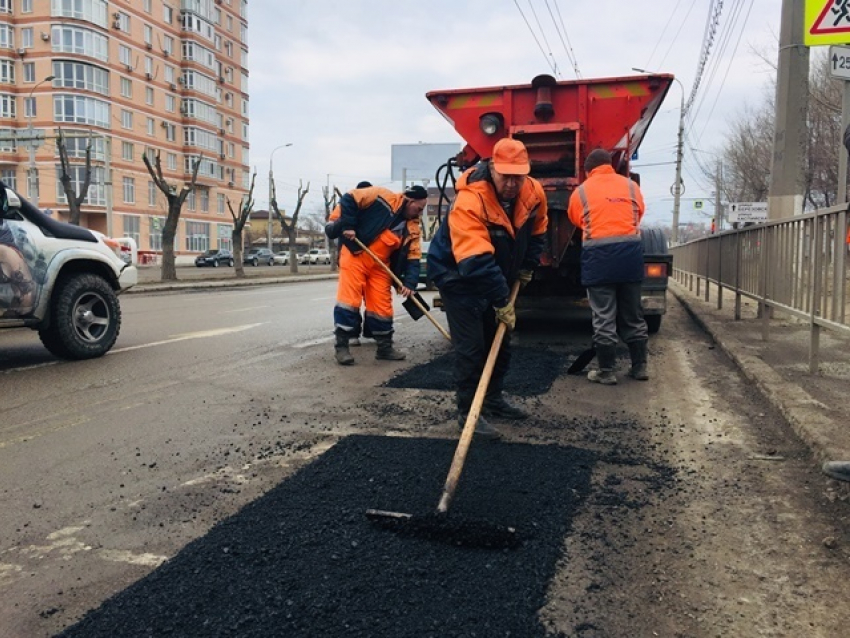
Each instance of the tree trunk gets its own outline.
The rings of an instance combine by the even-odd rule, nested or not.
[[[288,239],[290,258],[290,272],[295,275],[298,271],[298,264],[296,244],[296,230],[293,224],[285,229]]]
[[[177,197],[173,196],[169,198],[169,213],[163,228],[162,237],[162,258],[161,281],[177,281],[174,245],[181,209],[181,203]]]
[[[244,278],[245,274],[243,260],[243,236],[241,230],[237,230],[235,226],[232,234],[233,254],[235,271],[237,278]]]

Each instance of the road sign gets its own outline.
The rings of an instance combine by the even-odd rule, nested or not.
[[[846,46],[830,46],[829,50],[830,74],[834,77],[846,80],[850,80],[850,47]]]
[[[850,4],[845,0],[805,0],[804,32],[803,37],[804,44],[808,46],[839,44],[850,44]]]
[[[768,217],[768,204],[765,202],[735,202],[729,204],[728,220],[733,223],[757,223],[767,221]]]

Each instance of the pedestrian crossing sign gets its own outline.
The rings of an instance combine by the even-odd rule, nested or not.
[[[810,46],[838,44],[850,44],[850,0],[805,0],[804,33],[803,41],[805,45]]]

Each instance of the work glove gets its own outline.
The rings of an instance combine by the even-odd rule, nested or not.
[[[520,270],[517,275],[517,278],[520,283],[520,289],[524,288],[533,278],[533,270]]]
[[[505,306],[495,308],[496,317],[498,321],[505,324],[508,331],[512,331],[515,327],[516,323],[516,315],[514,305],[512,302],[508,302]]]

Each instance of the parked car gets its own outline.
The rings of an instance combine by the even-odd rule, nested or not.
[[[288,265],[290,262],[290,251],[282,251],[284,252],[275,253],[273,259],[275,265]]]
[[[312,249],[303,255],[300,263],[309,264],[331,264],[331,257],[329,251],[322,249]]]
[[[54,355],[68,359],[89,359],[105,355],[115,343],[121,326],[121,311],[118,295],[137,283],[138,273],[134,264],[125,261],[121,238],[108,238],[98,232],[58,221],[47,215],[0,182],[0,310],[0,329],[26,327],[37,331],[44,346]]]
[[[229,250],[219,249],[210,249],[195,258],[195,265],[198,267],[208,266],[217,267],[221,265],[227,265],[232,267],[234,264],[233,254]]]
[[[243,257],[243,264],[249,264],[256,267],[261,263],[266,264],[270,266],[274,264],[274,255],[271,250],[264,248],[252,248],[245,253]]]

